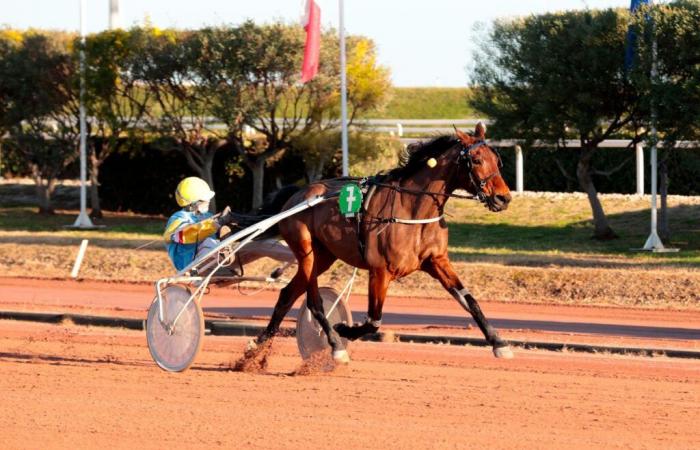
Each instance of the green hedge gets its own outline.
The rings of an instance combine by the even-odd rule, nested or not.
[[[175,151],[161,151],[146,143],[142,148],[112,155],[104,162],[100,175],[102,205],[106,210],[127,211],[155,214],[168,214],[178,209],[173,197],[173,192],[180,179],[193,174],[186,164],[184,157]],[[541,148],[529,149],[524,149],[525,189],[531,191],[570,192],[579,191],[578,181],[563,176],[556,163],[556,158],[573,178],[579,151],[572,149],[558,152]],[[220,208],[229,204],[234,210],[245,211],[250,210],[252,191],[252,178],[249,171],[241,166],[236,155],[231,151],[221,151],[215,160],[214,181],[217,201]],[[636,193],[636,185],[634,151],[623,149],[599,149],[594,158],[594,167],[603,170],[615,167],[628,160],[621,170],[609,177],[595,175],[594,180],[599,193]],[[700,184],[697,177],[700,172],[700,150],[676,149],[668,153],[669,193],[681,195],[700,195]],[[304,179],[304,164],[296,154],[288,153],[275,164],[267,169],[265,191],[269,193],[277,189],[277,179],[283,184],[297,183]],[[504,164],[502,173],[511,188],[515,189],[515,174],[514,149],[504,147],[500,151]],[[645,150],[645,193],[650,191],[649,151]],[[337,162],[328,166],[324,176],[329,177],[337,176],[341,170]],[[232,172],[231,167],[239,168]]]
[[[140,147],[110,155],[103,164],[100,171],[100,194],[103,208],[109,210],[168,215],[178,209],[174,196],[174,191],[179,181],[185,177],[195,175],[186,163],[184,156],[173,150],[169,151],[160,150],[149,144],[144,144]],[[247,211],[251,208],[252,194],[252,177],[251,172],[241,166],[237,155],[232,151],[222,150],[217,153],[214,165],[214,189],[219,210],[228,205],[237,211]],[[285,156],[273,166],[268,168],[265,179],[265,192],[271,192],[277,189],[277,179],[283,184],[293,183],[303,177],[304,166],[300,158],[291,154]]]
[[[178,209],[172,195],[176,185],[184,177],[194,175],[179,152],[159,150],[148,142],[110,156],[104,163],[100,172],[100,194],[105,210],[126,211],[154,214],[168,214]],[[571,177],[574,177],[578,154],[577,148],[561,151],[538,148],[524,148],[524,187],[530,191],[571,192],[579,191],[578,181],[563,176],[556,163],[557,158]],[[230,205],[234,210],[245,211],[250,210],[252,193],[252,178],[249,171],[241,165],[233,151],[222,150],[217,156],[214,166],[214,181],[218,206]],[[593,167],[604,171],[628,160],[621,170],[609,177],[594,175],[595,185],[600,193],[636,193],[634,150],[620,149],[598,149],[594,157]],[[679,195],[700,195],[700,150],[690,149],[676,149],[660,153],[660,159],[666,157],[668,161],[669,183],[669,193]],[[265,192],[269,193],[277,189],[277,179],[282,184],[297,183],[304,179],[304,164],[299,156],[289,152],[275,164],[267,168],[265,180]],[[504,165],[502,173],[511,188],[515,188],[515,158],[513,148],[504,148],[500,150]],[[645,149],[645,193],[650,191],[649,150]],[[336,161],[328,165],[323,177],[332,177],[340,174],[340,164]],[[6,170],[13,157],[8,146],[3,146],[3,160]],[[66,173],[70,177],[77,175],[77,164]],[[16,175],[29,175],[20,171]]]

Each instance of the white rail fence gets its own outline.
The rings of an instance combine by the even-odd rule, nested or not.
[[[409,137],[403,137],[405,133],[420,134],[427,136],[443,133],[448,133],[454,130],[453,125],[458,127],[475,126],[480,120],[488,124],[489,120],[483,119],[449,120],[397,120],[384,119],[380,120],[369,120],[362,123],[363,126],[372,131],[381,132],[388,132],[399,137],[405,145],[416,142],[425,138]],[[524,162],[521,141],[509,139],[507,140],[496,140],[488,141],[490,145],[500,148],[513,148],[515,153],[516,187],[516,192],[522,193],[524,189]],[[636,191],[637,195],[644,195],[644,147],[642,143],[635,143],[634,147],[635,151]],[[597,147],[606,148],[631,148],[633,144],[632,140],[626,139],[609,139],[600,143]],[[688,141],[681,141],[675,144],[675,148],[700,148],[700,142]],[[581,148],[581,140],[567,140],[559,144],[568,148]],[[540,142],[534,142],[533,147],[551,147],[552,143]]]
[[[473,118],[475,119],[378,119],[356,120],[351,128],[364,129],[371,132],[388,133],[399,138],[406,145],[434,135],[454,132],[454,127],[465,129],[475,126],[478,122],[491,123],[488,119]],[[500,148],[513,148],[515,153],[516,179],[516,192],[524,192],[524,165],[522,149],[518,140],[509,139],[488,141],[490,145]],[[637,142],[635,146],[636,190],[637,195],[644,195],[644,159],[643,144]],[[198,119],[193,117],[192,124],[201,121],[207,130],[225,130],[228,126],[212,116]],[[600,142],[599,147],[606,148],[631,148],[632,140],[611,139]],[[700,142],[688,141],[681,141],[676,144],[676,148],[700,148]],[[565,146],[571,148],[581,148],[580,140],[566,140]],[[533,147],[551,147],[552,143],[535,142]],[[254,133],[252,127],[247,127],[247,132]],[[285,119],[276,119],[281,126]],[[136,126],[147,126],[147,123],[141,123]],[[409,134],[415,137],[404,137]],[[0,162],[2,157],[0,153]]]
[[[514,140],[494,140],[487,141],[489,145],[499,148],[513,148],[515,153],[516,187],[516,192],[520,193],[524,191],[524,167],[523,154],[521,146],[522,141]],[[637,195],[644,195],[644,146],[641,142],[634,144],[635,153],[636,189]],[[616,139],[610,139],[602,142],[597,146],[601,148],[632,148],[632,140]],[[692,141],[680,141],[676,143],[675,148],[700,148],[700,142]],[[567,140],[565,143],[567,148],[580,148],[581,144],[580,140]],[[406,145],[422,140],[420,138],[402,138],[401,141]],[[535,142],[532,147],[551,147],[552,143],[539,142]]]

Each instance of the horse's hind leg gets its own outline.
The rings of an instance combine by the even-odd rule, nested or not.
[[[306,290],[308,282],[308,278],[300,267],[297,272],[288,285],[281,289],[279,296],[269,323],[261,335],[258,336],[257,343],[263,343],[274,336],[278,332],[282,321],[289,312],[296,301]]]
[[[269,323],[265,330],[257,339],[258,344],[266,341],[277,333],[283,319],[287,315],[298,298],[307,290],[314,263],[317,268],[317,275],[319,275],[327,270],[333,263],[336,259],[330,253],[326,252],[320,253],[307,250],[312,246],[302,244],[297,254],[300,261],[297,272],[288,285],[281,290],[279,296]]]
[[[348,363],[349,359],[347,352],[343,347],[337,334],[330,325],[325,315],[323,304],[319,291],[318,284],[318,276],[327,270],[335,259],[326,248],[319,244],[313,245],[313,251],[310,256],[314,262],[308,284],[307,289],[307,306],[327,336],[328,342],[332,349],[333,357],[337,362]]]
[[[513,355],[507,342],[503,341],[497,332],[489,323],[480,308],[476,300],[468,290],[462,284],[445,254],[438,257],[434,257],[424,264],[422,270],[429,274],[438,280],[443,286],[458,302],[463,307],[471,314],[487,340],[492,346],[494,355],[499,358],[512,358]]]

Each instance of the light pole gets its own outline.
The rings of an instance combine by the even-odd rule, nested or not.
[[[348,132],[347,115],[347,90],[346,67],[346,54],[345,37],[344,14],[344,0],[339,0],[340,53],[341,77],[341,103],[342,153],[342,176],[349,176]]]
[[[110,0],[109,5],[109,29],[112,30],[116,29],[121,28],[119,12],[119,0]]]
[[[652,96],[650,100],[650,128],[651,142],[650,155],[651,177],[651,230],[642,250],[657,252],[676,252],[680,249],[674,248],[666,248],[658,235],[657,228],[657,202],[658,148],[657,122],[658,114],[656,104],[654,97],[655,86],[658,80],[658,50],[657,41],[655,35],[655,24],[652,23],[653,31],[652,38],[650,79],[652,88]],[[648,3],[653,6],[657,1],[649,0]]]
[[[80,34],[81,38],[80,61],[80,87],[79,96],[80,104],[79,108],[80,134],[80,213],[72,227],[78,228],[95,228],[86,211],[86,130],[86,114],[84,101],[85,93],[85,55],[84,51],[86,31],[86,0],[80,0]]]

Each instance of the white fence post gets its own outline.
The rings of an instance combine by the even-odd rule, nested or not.
[[[398,137],[402,137],[403,135],[403,127],[401,123],[397,123],[396,125],[397,129],[397,135]]]
[[[638,142],[635,146],[636,158],[636,185],[637,195],[644,195],[644,157],[643,144]]]
[[[524,191],[523,172],[523,158],[522,149],[520,145],[515,145],[515,151],[516,173],[516,192],[521,193]]]

